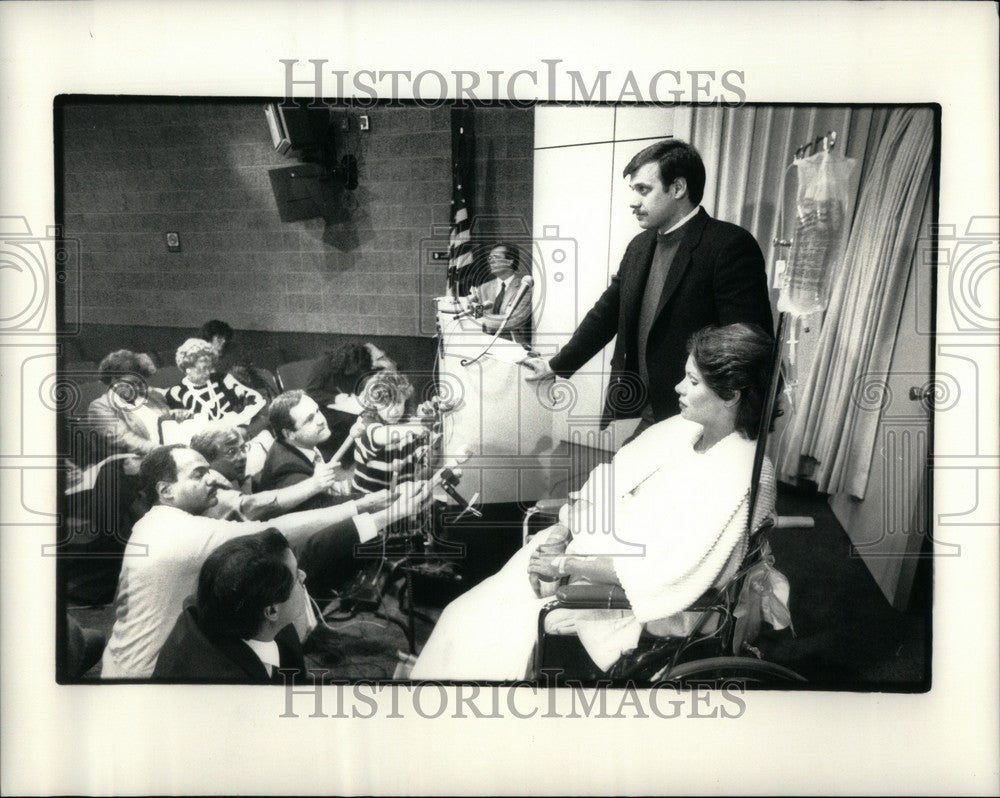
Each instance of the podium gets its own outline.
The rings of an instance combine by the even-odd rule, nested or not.
[[[439,394],[456,405],[443,418],[443,454],[446,459],[458,455],[466,448],[472,454],[462,465],[462,493],[468,498],[478,491],[482,504],[514,502],[526,507],[541,498],[566,495],[570,474],[570,464],[565,443],[555,439],[553,434],[554,404],[536,384],[525,382],[526,368],[517,364],[528,355],[523,346],[502,338],[495,340],[486,355],[480,356],[494,336],[482,333],[481,323],[474,319],[439,310],[437,316],[440,337],[437,357]]]

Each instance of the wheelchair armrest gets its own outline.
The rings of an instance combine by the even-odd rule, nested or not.
[[[555,596],[561,606],[565,608],[576,609],[630,609],[630,604],[622,587],[618,585],[604,584],[588,584],[575,583],[560,586],[557,590]]]
[[[567,501],[566,499],[559,499],[551,498],[549,499],[541,499],[535,503],[534,508],[537,513],[549,516],[558,516],[560,510]]]

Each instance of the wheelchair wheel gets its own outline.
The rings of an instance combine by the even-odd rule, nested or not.
[[[680,686],[699,686],[720,687],[724,685],[739,685],[743,687],[754,687],[789,686],[796,683],[803,683],[807,680],[799,674],[781,665],[752,657],[714,657],[682,663],[667,674],[658,674],[654,681],[676,683]]]

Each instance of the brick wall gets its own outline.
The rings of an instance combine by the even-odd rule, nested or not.
[[[432,226],[448,224],[450,204],[450,137],[448,108],[370,108],[371,132],[361,134],[360,182],[350,228],[359,243],[346,253],[322,241],[324,223],[321,219],[281,223],[266,170],[295,163],[273,151],[261,103],[99,103],[69,103],[61,108],[65,234],[81,242],[81,295],[67,291],[66,306],[79,307],[82,324],[135,324],[194,328],[210,317],[224,318],[238,329],[385,335],[419,335],[432,331],[417,322],[444,285],[444,265],[421,265],[420,242],[431,234]],[[530,209],[530,138],[493,131],[496,183],[484,192],[484,204]],[[499,185],[513,156],[514,140],[524,145],[528,182],[518,176],[515,192]],[[180,232],[182,252],[167,252],[164,232]],[[531,114],[515,111],[518,119]]]

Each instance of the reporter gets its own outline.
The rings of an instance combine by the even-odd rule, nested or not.
[[[218,501],[218,487],[206,460],[192,448],[177,446],[155,448],[143,461],[140,475],[155,504],[135,525],[124,558],[115,599],[115,622],[103,657],[102,678],[149,678],[160,650],[187,596],[194,592],[198,573],[207,556],[229,539],[274,527],[285,536],[308,576],[307,587],[316,593],[347,584],[357,569],[353,551],[358,544],[377,539],[387,527],[421,510],[430,493],[424,486],[415,486],[387,507],[360,515],[351,503],[276,516],[268,521],[230,521],[206,517],[204,513]],[[301,606],[296,625],[302,635],[307,634],[307,607]]]

